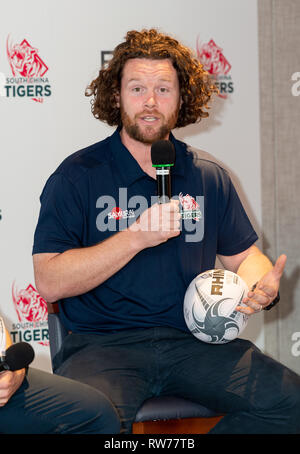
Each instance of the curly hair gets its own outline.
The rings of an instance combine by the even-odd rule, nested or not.
[[[90,83],[85,92],[85,96],[94,96],[91,102],[92,112],[95,118],[105,122],[112,126],[116,125],[121,126],[121,114],[116,99],[120,92],[122,72],[127,60],[135,58],[162,59],[170,59],[178,75],[182,104],[178,114],[176,128],[198,122],[203,118],[208,117],[208,113],[202,108],[208,108],[207,104],[213,93],[218,91],[212,82],[208,73],[203,69],[203,65],[194,57],[191,50],[173,38],[161,33],[154,29],[138,31],[134,30],[127,32],[125,41],[116,47],[107,67],[100,69],[98,77]]]

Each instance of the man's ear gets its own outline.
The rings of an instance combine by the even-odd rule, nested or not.
[[[119,92],[116,92],[114,96],[115,100],[115,104],[117,108],[120,108],[120,96]]]

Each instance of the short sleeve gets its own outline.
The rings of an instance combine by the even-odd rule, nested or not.
[[[226,255],[228,256],[237,254],[245,250],[257,241],[258,237],[244,209],[232,182],[226,172],[223,182],[222,197],[219,203],[220,209],[219,216],[218,235],[217,254]]]
[[[55,172],[48,180],[44,188],[40,198],[41,206],[37,225],[34,236],[33,254],[42,253],[52,253],[54,252],[61,253],[69,249],[82,247],[82,236],[84,220],[84,214],[83,205],[75,186],[65,177],[61,174]]]

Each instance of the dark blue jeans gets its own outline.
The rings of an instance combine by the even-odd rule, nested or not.
[[[28,375],[19,389],[4,406],[0,408],[0,433],[5,434],[110,434],[120,433],[120,421],[116,411],[110,401],[99,391],[84,384],[35,369],[29,368]]]
[[[160,327],[140,330],[129,330],[106,335],[71,334],[67,337],[60,353],[56,358],[55,372],[88,384],[104,392],[114,403],[120,415],[122,424],[122,432],[130,433],[138,409],[147,398],[160,395],[179,396],[197,402],[218,412],[226,414],[210,433],[223,434],[265,434],[300,433],[300,377],[286,367],[263,354],[249,341],[238,339],[223,345],[211,345],[203,343],[190,334],[171,328]]]

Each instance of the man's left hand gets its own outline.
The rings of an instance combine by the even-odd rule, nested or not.
[[[259,312],[269,305],[276,297],[278,293],[280,282],[281,277],[283,273],[287,258],[283,253],[277,260],[275,264],[271,270],[267,273],[258,281],[255,289],[248,292],[247,297],[244,298],[243,301],[247,306],[236,306],[238,307],[235,309],[248,315],[252,315]]]

